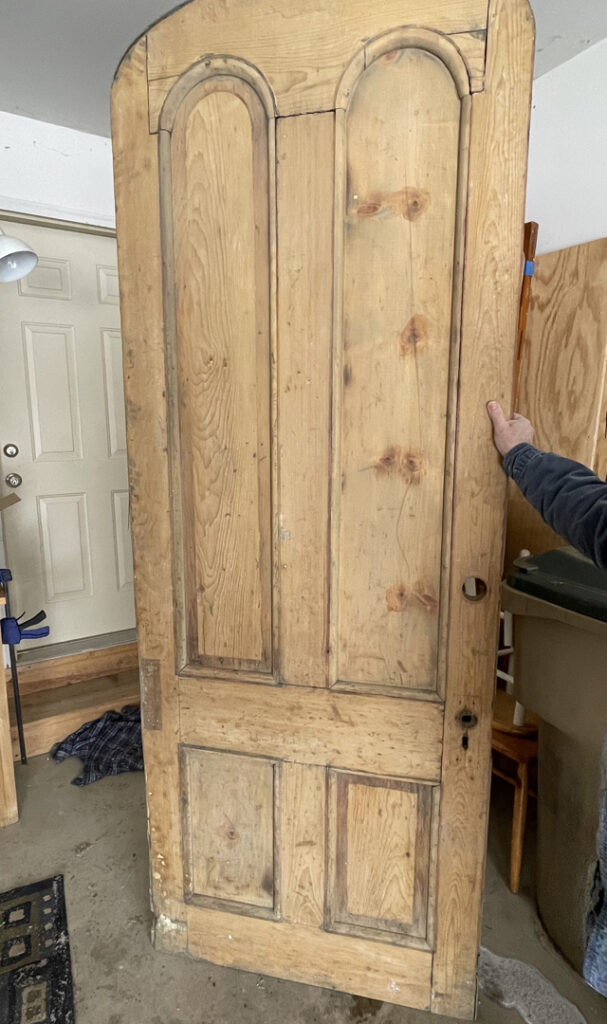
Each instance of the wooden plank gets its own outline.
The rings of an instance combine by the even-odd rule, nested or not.
[[[446,447],[452,338],[459,314],[452,297],[457,284],[454,263],[462,107],[456,84],[445,64],[426,50],[407,48],[387,52],[366,69],[354,91],[345,122],[347,182],[344,225],[341,209],[336,210],[337,230],[345,230],[344,261],[343,336],[336,339],[335,378],[333,501],[334,543],[340,545],[332,583],[334,631],[335,675],[338,681],[434,691],[438,688],[438,649],[440,628],[445,467],[451,459]]]
[[[134,557],[139,653],[143,659],[158,660],[162,729],[143,731],[147,788],[155,797],[148,805],[153,907],[163,926],[156,931],[157,940],[172,948],[184,947],[185,935],[178,922],[183,920],[183,872],[180,837],[179,768],[176,738],[178,718],[174,665],[173,603],[166,598],[172,575],[172,538],[169,516],[169,484],[162,272],[158,186],[159,177],[157,140],[149,136],[147,115],[146,45],[145,38],[134,46],[122,63],[112,89],[112,124],[125,392],[131,497],[131,523]]]
[[[207,54],[236,54],[259,69],[269,83],[275,95],[278,115],[307,113],[333,109],[336,83],[365,40],[389,31],[396,25],[426,24],[428,20],[428,0],[386,0],[380,5],[371,6],[363,0],[339,0],[327,7],[315,0],[304,0],[284,18],[275,17],[273,0],[264,0],[253,7],[241,0],[218,1],[200,0],[182,7],[148,31],[149,80],[174,78]],[[443,33],[467,33],[486,30],[488,0],[442,0],[432,6],[432,27]]]
[[[278,284],[278,440],[280,464],[280,628],[281,678],[292,684],[327,686],[328,610],[328,551],[332,279],[327,270],[332,262],[332,235],[334,116],[329,113],[279,120],[277,130],[278,240],[279,277]]]
[[[85,723],[95,720],[108,710],[119,710],[126,705],[137,705],[140,700],[138,671],[128,671],[116,676],[109,676],[82,683],[29,694],[22,698],[22,707],[25,737],[28,756],[35,756],[48,753],[54,744],[62,740]],[[11,727],[13,754],[15,759],[20,758],[17,729],[12,711],[13,723]]]
[[[7,693],[5,687],[0,687],[0,828],[15,823],[18,819],[18,810],[14,771],[9,711]]]
[[[284,920],[313,927],[322,927],[324,919],[325,875],[326,770],[322,767],[283,762],[281,766],[280,803],[281,869],[282,877],[280,886],[281,900],[281,916]]]
[[[172,229],[174,240],[174,267],[169,285],[176,295],[176,347],[179,414],[179,455],[182,484],[188,660],[210,665],[242,665],[271,669],[271,471],[269,425],[270,403],[270,297],[268,121],[260,99],[248,84],[225,75],[199,83],[179,107],[171,136]]]
[[[383,697],[334,693],[319,688],[255,686],[243,683],[180,677],[181,740],[188,745],[220,749],[310,764],[327,765],[413,779],[436,781],[440,770],[442,726],[442,707],[437,703],[417,701],[405,702]]]
[[[606,337],[607,315],[607,239],[600,240],[538,256],[531,286],[531,298],[526,331],[526,342],[521,363],[518,411],[530,418],[535,428],[535,442],[539,448],[553,451],[591,466],[604,478],[607,474],[607,348]],[[509,489],[506,566],[525,548],[537,554],[566,543],[545,524],[539,515],[525,500],[516,486],[512,483]]]
[[[429,1009],[432,953],[411,949],[395,948],[383,943],[374,943],[371,957],[367,941],[292,924],[285,926],[278,923],[239,916],[188,906],[188,949],[191,954],[216,963],[302,982],[421,1009]]]
[[[33,662],[20,663],[18,667],[20,691],[22,695],[80,683],[84,681],[135,669],[138,663],[137,643],[130,643],[101,649],[88,651],[76,654]],[[7,684],[10,693],[10,675],[7,671]]]
[[[208,898],[270,909],[274,907],[274,764],[267,760],[186,747],[182,749],[183,783],[183,830],[185,849],[185,895],[192,900]]]
[[[505,481],[498,457],[491,444],[485,404],[489,396],[508,403],[512,379],[520,288],[527,143],[534,35],[532,15],[527,0],[491,0],[486,91],[472,98],[468,226],[463,301],[463,324],[459,403],[463,412],[458,425],[456,464],[467,468],[458,474],[455,492],[450,636],[448,661],[438,861],[439,866],[432,1010],[465,1018],[473,1016],[475,1005],[475,968],[478,950],[490,769],[490,723],[494,686]],[[488,593],[481,601],[467,601],[462,592],[463,580],[473,574],[487,581]],[[477,716],[479,725],[467,732],[459,726],[458,715],[466,709]]]

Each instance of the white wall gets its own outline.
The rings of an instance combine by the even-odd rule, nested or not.
[[[526,218],[539,223],[538,252],[552,251],[607,236],[607,38],[535,80],[531,123]]]
[[[0,111],[0,209],[113,228],[115,222],[112,168],[111,141],[106,138]]]

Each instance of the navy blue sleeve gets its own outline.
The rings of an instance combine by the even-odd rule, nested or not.
[[[524,496],[539,513],[547,524],[570,544],[592,560],[601,568],[607,569],[607,484],[586,467],[581,464],[552,453],[541,452],[530,444],[522,443],[513,448],[504,458],[503,465],[506,472],[516,483]]]

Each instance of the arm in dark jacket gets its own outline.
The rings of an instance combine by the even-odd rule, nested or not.
[[[504,458],[503,463],[506,472],[516,483],[525,497],[540,514],[547,524],[570,544],[594,561],[600,568],[607,569],[607,484],[586,467],[581,464],[552,453],[541,452],[531,444],[523,443],[512,448]]]

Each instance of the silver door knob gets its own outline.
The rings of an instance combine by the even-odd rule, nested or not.
[[[5,481],[8,486],[12,488],[18,488],[22,483],[22,476],[17,473],[10,473],[5,476]]]
[[[13,458],[17,456],[19,452],[18,446],[13,443],[8,443],[3,447],[3,452],[6,457]]]

